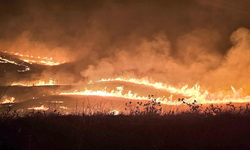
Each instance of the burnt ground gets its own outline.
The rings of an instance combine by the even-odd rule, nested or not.
[[[0,149],[80,149],[152,149],[228,149],[250,149],[250,116],[245,116],[234,114],[222,114],[215,116],[209,116],[190,114],[168,115],[163,116],[153,115],[146,115],[128,116],[120,115],[116,116],[110,115],[78,116],[69,115],[71,116],[49,115],[45,116],[41,114],[37,114],[30,117],[24,117],[15,119],[11,118],[2,118],[0,122]]]

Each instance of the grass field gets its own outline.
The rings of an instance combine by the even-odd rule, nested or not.
[[[248,112],[241,114],[230,111],[218,113],[217,115],[207,114],[188,111],[181,114],[167,114],[159,115],[158,111],[150,112],[132,113],[129,115],[113,115],[109,113],[97,113],[90,115],[84,113],[75,115],[62,115],[56,111],[48,112],[36,111],[28,113],[24,117],[20,117],[12,110],[2,113],[0,121],[0,149],[88,149],[174,149],[250,149],[250,116]]]

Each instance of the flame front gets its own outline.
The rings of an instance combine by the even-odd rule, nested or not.
[[[136,84],[148,86],[152,87],[156,89],[165,90],[170,93],[173,94],[179,94],[185,97],[189,97],[185,100],[188,102],[193,102],[193,100],[197,100],[199,104],[213,104],[234,102],[237,103],[243,103],[250,102],[250,95],[244,96],[246,97],[242,96],[243,89],[235,90],[235,87],[231,87],[232,91],[224,92],[221,91],[216,93],[211,93],[207,90],[203,89],[201,89],[200,85],[197,84],[190,88],[188,88],[188,85],[185,85],[180,88],[176,88],[176,87],[159,82],[151,83],[146,79],[138,79],[132,78],[128,79],[121,77],[117,77],[119,78],[114,78],[102,79],[96,82],[110,82],[115,81],[128,82]],[[164,98],[160,98],[160,99],[165,100]]]
[[[128,82],[136,84],[144,85],[156,88],[157,89],[165,90],[171,93],[176,94],[180,94],[184,96],[190,97],[196,95],[201,95],[200,88],[200,86],[196,84],[196,85],[191,88],[188,89],[188,85],[186,85],[180,88],[179,89],[174,87],[170,85],[165,84],[160,82],[150,83],[149,80],[145,79],[138,79],[132,78],[128,79],[121,77],[117,77],[119,78],[114,78],[102,79],[96,82],[102,82],[117,81]],[[206,90],[205,92],[207,92]]]
[[[50,78],[49,81],[45,82],[47,81],[41,81],[41,80],[30,82],[14,82],[10,85],[13,86],[24,86],[28,87],[33,86],[48,86],[57,85],[55,80],[54,80]]]
[[[30,64],[34,64],[33,63],[42,65],[53,66],[59,65],[65,63],[66,61],[59,62],[55,62],[53,61],[53,57],[44,57],[28,55],[24,55],[19,53],[13,52],[1,51],[4,53],[10,54],[13,55],[20,57],[21,60]]]
[[[95,90],[97,91],[92,90],[88,90],[87,88],[83,91],[77,92],[79,91],[69,92],[65,92],[58,94],[61,95],[78,95],[95,96],[112,97],[124,98],[128,99],[137,100],[148,100],[148,96],[140,96],[136,93],[132,93],[131,91],[128,91],[128,93],[123,94],[123,86],[118,86],[120,87],[116,87],[116,90],[108,91],[107,91],[105,87],[103,90]],[[177,101],[173,101],[171,96],[168,98],[164,97],[160,97],[156,98],[156,102],[160,102],[164,104],[173,105],[179,105],[183,103]]]
[[[156,101],[164,104],[173,105],[178,105],[182,104],[182,103],[172,99],[173,95],[177,95],[175,94],[181,95],[185,97],[185,101],[191,103],[195,100],[200,104],[223,104],[231,102],[238,103],[245,103],[250,102],[250,97],[249,95],[245,96],[244,97],[242,93],[242,89],[237,90],[232,87],[231,86],[232,91],[222,92],[222,91],[215,93],[211,93],[207,90],[203,89],[197,84],[190,88],[188,88],[188,85],[179,88],[159,82],[151,83],[146,79],[138,79],[132,78],[128,79],[119,77],[121,78],[106,79],[102,79],[96,82],[109,82],[116,81],[129,82],[134,84],[138,84],[152,87],[158,89],[164,90],[172,94],[169,98],[165,97],[166,96],[156,98]],[[141,100],[148,100],[148,96],[140,96],[136,93],[133,94],[130,90],[127,94],[123,94],[123,86],[119,86],[121,87],[116,87],[116,90],[108,91],[107,91],[105,87],[103,90],[95,90],[97,91],[86,89],[83,91],[77,92],[79,91],[60,93],[60,95],[89,95],[102,96],[117,97],[130,99]]]
[[[133,94],[132,93],[130,90],[128,93],[124,94],[122,94],[123,90],[123,88],[121,85],[120,87],[116,87],[116,90],[111,90],[113,91],[109,92],[106,90],[106,86],[103,90],[95,90],[97,91],[92,90],[88,90],[87,88],[83,91],[78,92],[76,89],[74,92],[70,93],[70,92],[61,93],[58,95],[84,95],[101,96],[105,96],[118,97],[132,99],[136,99],[143,100],[148,98],[146,97],[142,97],[138,96],[138,94],[137,93]]]

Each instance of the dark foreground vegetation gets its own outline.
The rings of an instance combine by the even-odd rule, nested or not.
[[[145,112],[135,113],[137,109],[129,115],[117,115],[100,113],[96,113],[91,115],[87,115],[83,113],[80,115],[61,115],[55,111],[50,113],[44,112],[32,112],[20,118],[15,111],[7,111],[2,114],[0,121],[0,149],[28,149],[32,150],[39,149],[86,149],[90,150],[99,149],[136,149],[224,149],[250,149],[250,115],[230,112],[221,112],[215,115],[211,115],[208,113],[202,113],[197,110],[198,106],[194,104],[189,104],[191,109],[185,113],[175,114],[170,113],[161,115],[157,111],[153,111],[153,105],[143,107],[149,108]],[[156,104],[154,101],[150,104]]]

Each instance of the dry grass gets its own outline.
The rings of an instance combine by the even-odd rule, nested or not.
[[[219,106],[211,105],[203,108],[203,106],[194,102],[190,104],[181,99],[180,100],[191,109],[189,109],[180,113],[164,111],[160,103],[156,103],[153,99],[145,103],[139,102],[134,103],[130,102],[125,104],[126,110],[117,115],[108,110],[102,110],[105,104],[96,104],[93,110],[88,103],[84,104],[87,109],[81,110],[77,102],[73,113],[66,115],[56,110],[46,111],[37,111],[33,110],[22,116],[16,111],[12,111],[11,107],[7,107],[6,111],[1,114],[0,121],[0,149],[92,149],[164,149],[168,148],[181,149],[246,149],[250,148],[250,130],[249,104],[246,104],[245,109],[241,108],[236,109],[234,105],[230,103],[227,104],[228,109],[222,111]]]

